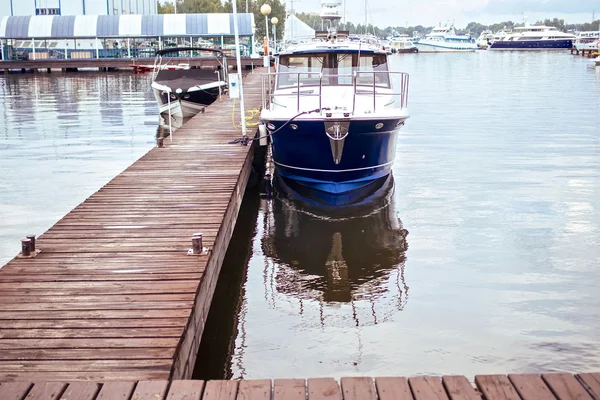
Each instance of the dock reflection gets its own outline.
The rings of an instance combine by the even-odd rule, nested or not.
[[[311,207],[279,180],[276,187],[278,195],[265,204],[263,237],[261,243],[265,259],[265,281],[266,297],[272,307],[285,309],[302,314],[306,302],[319,302],[320,325],[326,325],[329,311],[335,312],[335,321],[352,318],[356,326],[380,323],[403,308],[407,301],[408,287],[404,279],[405,254],[408,247],[406,238],[408,233],[397,215],[393,198],[394,186],[393,177],[391,176],[373,188],[373,192],[355,207],[344,207],[342,211],[321,213],[322,209]],[[350,306],[346,318],[339,319],[340,304]]]

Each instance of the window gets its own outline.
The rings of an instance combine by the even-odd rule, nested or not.
[[[60,15],[60,9],[58,8],[36,8],[36,15]]]
[[[360,86],[365,85],[372,86],[375,79],[375,86],[389,88],[390,86],[386,55],[369,52],[360,53],[360,61],[358,52],[354,51],[311,53],[281,56],[279,62],[277,87],[282,88],[298,86],[298,79],[300,79],[300,86],[318,86],[320,83],[325,86],[332,85],[353,85],[355,71],[356,73],[356,84]],[[323,74],[322,81],[319,73]]]

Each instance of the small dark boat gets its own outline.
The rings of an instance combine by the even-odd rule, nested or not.
[[[218,49],[195,47],[187,47],[185,48],[170,48],[157,51],[153,72],[152,88],[159,107],[160,114],[168,115],[185,118],[193,116],[212,103],[227,89],[227,69],[226,58],[223,52]],[[172,56],[184,52],[193,53],[208,53],[219,59],[220,68],[213,70],[208,70],[194,67],[186,63],[173,64],[172,60],[181,60]]]

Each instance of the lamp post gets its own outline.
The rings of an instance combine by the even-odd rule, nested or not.
[[[265,20],[266,36],[265,35],[266,43],[264,61],[268,69],[268,73],[270,74],[270,65],[269,46],[269,42],[268,37],[269,39],[268,28],[268,16],[271,12],[271,7],[267,4],[263,4],[260,9],[260,12],[265,16]]]
[[[276,26],[278,22],[278,18],[276,17],[272,17],[271,20],[272,25],[273,23],[273,27],[274,45],[274,49],[275,53],[277,51],[276,40]]]
[[[255,51],[255,39],[256,25],[253,23],[251,27],[252,29],[252,34],[250,42],[250,55],[253,55]]]

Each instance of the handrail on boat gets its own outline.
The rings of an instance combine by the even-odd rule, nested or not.
[[[351,74],[325,74],[321,72],[304,72],[275,72],[262,74],[261,79],[262,105],[263,109],[270,108],[274,101],[274,96],[295,96],[297,100],[297,112],[300,113],[300,97],[319,97],[319,109],[322,109],[322,99],[323,79],[329,77],[348,77],[352,78],[353,95],[352,104],[352,115],[356,114],[356,96],[363,96],[367,95],[373,97],[373,112],[376,112],[377,97],[386,96],[400,96],[400,108],[406,108],[408,104],[408,94],[409,74],[401,72],[379,71],[355,71]],[[377,85],[376,74],[387,74],[389,78],[391,75],[400,76],[400,92],[384,93],[376,89],[383,87]],[[288,93],[279,93],[275,94],[275,87],[280,76],[296,76],[297,81],[294,85],[290,85],[288,88],[296,87],[296,92]],[[309,77],[313,75],[319,76],[318,93],[301,93],[301,75]],[[373,85],[367,85],[357,84],[361,75],[373,75]],[[358,90],[365,87],[373,88],[365,93]],[[317,84],[308,86],[302,86],[305,88],[316,88]]]

